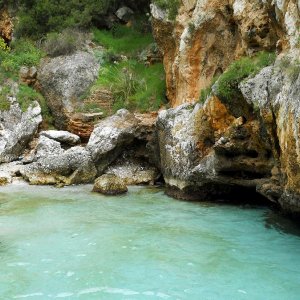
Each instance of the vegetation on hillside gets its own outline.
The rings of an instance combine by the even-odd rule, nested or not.
[[[238,87],[241,82],[245,79],[251,76],[255,76],[260,70],[267,66],[271,65],[275,62],[276,54],[272,52],[266,52],[262,51],[251,57],[243,57],[236,61],[231,64],[228,68],[218,79],[214,78],[212,84],[206,89],[201,92],[200,101],[204,102],[209,94],[211,93],[211,89],[215,81],[217,81],[215,91],[216,95],[225,101],[229,102],[232,99],[241,97],[240,92]]]
[[[167,10],[169,15],[168,16],[170,20],[174,20],[176,18],[180,4],[180,0],[153,0],[153,1],[156,5],[162,9]]]

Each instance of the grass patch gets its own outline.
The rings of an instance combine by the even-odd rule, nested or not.
[[[114,104],[113,108],[114,112],[121,108],[126,108],[132,111],[140,111],[142,112],[158,110],[165,102],[165,79],[163,65],[161,64],[157,64],[147,67],[142,63],[138,62],[135,60],[130,60],[128,61],[123,61],[117,65],[107,64],[100,70],[99,79],[92,88],[91,91],[100,87],[111,90],[114,97]]]
[[[105,30],[93,29],[93,41],[105,47],[110,55],[117,54],[121,54],[126,55],[132,57],[145,48],[150,44],[154,42],[153,37],[151,33],[143,33],[134,27],[127,27],[124,25],[116,25],[111,31]]]
[[[7,98],[8,97],[10,92],[10,88],[6,86],[4,86],[0,91],[0,111],[8,111],[10,108],[10,103]]]
[[[218,81],[217,86],[216,94],[223,100],[228,101],[233,98],[240,98],[240,91],[238,87],[239,83],[250,76],[254,76],[262,69],[274,63],[276,58],[276,53],[260,52],[252,57],[244,57],[238,60],[231,64],[227,70],[221,75]]]
[[[10,51],[4,51],[0,49],[0,71],[2,74],[1,79],[3,83],[3,78],[11,78],[15,80],[18,78],[18,74],[21,66],[27,66],[29,67],[38,65],[40,61],[43,56],[43,52],[34,45],[34,43],[27,39],[21,39],[12,43]]]
[[[42,112],[43,121],[50,125],[53,123],[53,119],[44,97],[38,92],[32,88],[24,84],[20,84],[19,89],[19,91],[17,97],[19,103],[22,111],[25,112],[31,104],[35,101],[36,101],[40,104]]]

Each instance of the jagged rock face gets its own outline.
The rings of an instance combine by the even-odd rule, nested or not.
[[[26,111],[22,111],[18,102],[16,96],[18,92],[18,88],[16,84],[11,90],[12,96],[7,99],[11,104],[9,110],[5,111],[0,111],[0,163],[9,162],[16,160],[20,157],[27,146],[37,132],[38,128],[42,121],[41,110],[39,103],[35,101],[30,105]]]
[[[2,37],[6,42],[10,42],[12,38],[13,30],[13,24],[12,19],[7,9],[6,8],[2,8],[1,10],[0,8],[0,37]]]
[[[92,54],[79,51],[72,55],[68,56],[62,56],[51,59],[48,58],[42,61],[41,65],[38,72],[38,80],[41,91],[46,98],[49,106],[55,118],[55,124],[58,129],[66,129],[69,121],[79,103],[80,96],[83,95],[98,76],[99,66]]]
[[[52,139],[50,139],[42,135],[40,138],[35,150],[36,152],[34,162],[24,166],[21,170],[22,176],[32,184],[43,185],[55,184],[56,185],[66,185],[86,183],[91,183],[95,179],[97,171],[89,153],[85,148],[78,146],[70,148],[66,150],[62,148],[60,143]]]
[[[154,131],[155,117],[144,118],[144,117],[130,113],[127,110],[123,109],[118,111],[115,115],[105,119],[97,124],[93,132],[87,145],[87,150],[90,151],[92,158],[96,165],[98,170],[98,174],[101,175],[109,165],[119,157],[126,148],[134,144],[144,143],[144,147],[151,147],[150,144],[152,137],[153,139]],[[148,153],[151,157],[151,148]]]
[[[219,75],[227,68],[230,63],[240,56],[262,50],[273,50],[277,47],[278,51],[297,46],[299,33],[299,4],[292,0],[281,1],[237,0],[191,0],[183,1],[175,21],[168,20],[168,13],[152,4],[153,28],[154,35],[163,55],[166,72],[167,88],[167,95],[173,107],[184,103],[198,101],[201,90],[209,85],[213,77]]]
[[[225,199],[243,190],[247,191],[242,200],[253,195],[258,184],[262,183],[271,176],[271,170],[274,165],[274,160],[271,153],[270,146],[265,139],[258,122],[254,120],[247,121],[242,118],[234,118],[227,110],[217,97],[211,97],[202,108],[201,105],[191,106],[187,104],[160,113],[158,118],[157,125],[159,144],[160,148],[162,172],[167,185],[169,194],[179,198],[195,200]]]
[[[300,139],[299,131],[300,117],[300,69],[295,66],[295,61],[299,56],[299,50],[292,52],[285,57],[279,58],[274,66],[263,69],[258,75],[241,84],[240,88],[243,93],[246,100],[257,108],[262,121],[262,125],[267,131],[269,140],[272,145],[273,153],[276,160],[276,166],[273,171],[270,179],[265,185],[259,186],[259,191],[273,201],[278,202],[286,210],[295,213],[300,213]]]

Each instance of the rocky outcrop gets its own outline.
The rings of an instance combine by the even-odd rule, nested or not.
[[[0,111],[0,163],[9,162],[19,159],[25,149],[36,133],[38,128],[42,121],[41,110],[39,103],[35,101],[29,106],[27,110],[23,112],[18,102],[17,96],[18,90],[18,86],[12,83],[11,90],[7,99],[10,104],[10,108],[8,110]]]
[[[2,7],[4,8],[0,8],[0,38],[1,36],[4,40],[7,43],[11,41],[13,32],[13,24],[12,19],[6,7]]]
[[[300,113],[300,67],[297,60],[299,56],[299,50],[294,50],[287,55],[279,58],[274,66],[263,69],[258,75],[240,84],[240,88],[246,100],[255,107],[261,120],[261,125],[266,130],[268,139],[272,147],[273,155],[276,160],[272,174],[269,181],[258,187],[258,191],[263,194],[272,201],[277,202],[287,211],[299,214],[300,210],[300,137],[299,133]]]
[[[114,195],[123,194],[127,192],[128,191],[127,187],[121,179],[115,175],[110,174],[106,174],[96,179],[95,184],[94,182],[93,192],[96,192],[101,193],[107,195]]]
[[[274,163],[270,147],[259,125],[259,121],[253,120],[246,121],[242,118],[234,118],[217,97],[211,97],[202,107],[199,103],[195,106],[186,104],[174,109],[163,111],[159,114],[157,123],[161,162],[161,169],[170,195],[183,199],[196,200],[211,200],[231,198],[231,200],[243,190],[247,192],[241,201],[254,196],[257,185],[269,178]]]
[[[84,147],[77,146],[64,150],[59,142],[42,135],[41,136],[35,148],[35,155],[32,163],[26,165],[20,170],[23,177],[32,184],[43,185],[55,184],[56,185],[65,185],[87,183],[93,182],[93,181],[96,176],[96,169],[89,152]]]
[[[202,89],[210,85],[212,79],[222,73],[232,61],[241,56],[262,50],[275,50],[280,51],[296,47],[299,42],[299,3],[292,0],[281,1],[237,0],[193,0],[189,1],[182,1],[176,19],[168,20],[168,12],[153,4],[151,9],[153,20],[153,32],[164,57],[164,64],[167,76],[167,95],[173,107],[186,102],[193,102],[198,100]]]
[[[47,58],[42,61],[38,74],[38,80],[41,91],[46,98],[53,115],[55,115],[55,124],[58,129],[66,129],[71,116],[80,104],[80,98],[87,90],[98,76],[99,66],[92,54],[79,51],[72,55],[68,56],[61,56],[51,59]]]
[[[97,167],[99,175],[103,173],[107,167],[119,157],[126,148],[134,144],[137,146],[142,144],[144,149],[148,148],[149,150],[147,154],[150,161],[153,160],[156,155],[152,149],[151,143],[154,138],[155,126],[155,117],[151,116],[148,118],[144,116],[135,115],[122,108],[116,114],[101,121],[97,124],[93,132],[87,145],[87,150],[91,152],[91,156]]]

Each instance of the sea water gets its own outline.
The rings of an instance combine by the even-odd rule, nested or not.
[[[300,299],[300,240],[298,227],[266,208],[183,202],[168,198],[160,188],[132,187],[126,196],[106,197],[99,194],[91,193],[92,186],[78,186],[59,189],[52,187],[38,187],[23,185],[13,185],[0,189],[0,299],[141,299],[197,299],[201,300],[252,299],[288,300]]]

